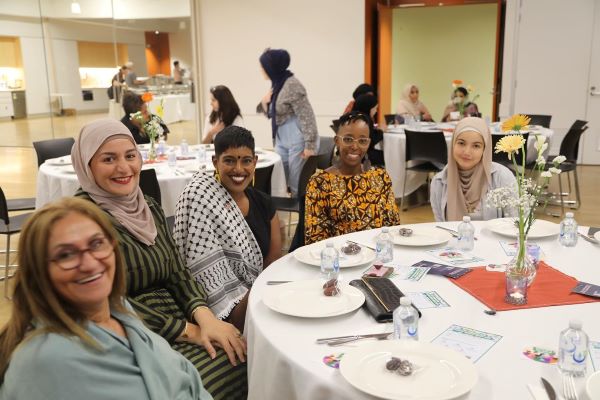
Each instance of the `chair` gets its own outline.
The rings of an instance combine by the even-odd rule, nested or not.
[[[140,172],[139,185],[144,195],[151,197],[161,206],[162,205],[161,196],[161,191],[157,177],[155,169],[151,168],[150,169],[142,170]],[[174,216],[166,217],[168,228],[172,233],[174,226],[175,218]]]
[[[385,114],[384,117],[386,125],[392,125],[395,123],[396,119],[396,114]]]
[[[15,199],[7,199],[7,207],[9,212],[18,211],[35,210],[35,198],[17,198]]]
[[[308,158],[304,164],[299,178],[298,193],[296,197],[272,197],[272,202],[277,210],[284,211],[289,213],[288,224],[288,237],[290,233],[291,219],[291,213],[294,212],[299,214],[299,218],[298,225],[302,224],[302,232],[303,230],[303,222],[300,217],[301,209],[301,202],[303,204],[306,193],[306,189],[309,179],[314,173],[316,171],[320,156],[314,155]]]
[[[32,142],[37,155],[38,164],[38,168],[42,164],[48,159],[55,158],[71,154],[71,150],[73,145],[75,141],[73,138],[63,138],[59,139],[54,139]]]
[[[571,127],[561,142],[560,149],[560,155],[566,156],[566,161],[557,166],[562,172],[558,175],[559,191],[558,195],[561,208],[561,214],[564,214],[564,204],[570,204],[572,209],[578,209],[581,204],[581,198],[577,172],[577,164],[579,144],[581,136],[588,128],[587,121],[576,120]],[[570,172],[573,172],[575,183],[575,200],[564,200],[563,197],[570,195],[571,189],[571,183]],[[562,187],[562,173],[567,173],[569,192],[563,192]],[[553,166],[552,161],[557,155],[548,155],[545,170]]]
[[[509,135],[499,134],[492,134],[492,161],[503,165],[510,169],[514,173],[515,173],[513,161],[508,159],[506,153],[496,153],[494,149],[495,149],[496,145],[503,137]],[[517,166],[522,166],[523,158],[524,155],[522,151],[513,157],[516,161]],[[527,144],[529,133],[527,132],[522,134],[525,141],[525,150],[527,150]]]
[[[261,168],[256,168],[254,174],[253,187],[258,190],[270,195],[271,193],[271,178],[274,166],[275,165],[271,165]]]
[[[433,131],[423,132],[413,131],[405,129],[406,142],[405,161],[406,164],[404,178],[401,205],[401,209],[404,210],[403,204],[404,204],[406,181],[408,171],[425,172],[429,173],[434,172],[440,172],[447,163],[448,159],[448,149],[443,131]],[[419,163],[418,164],[409,166],[410,161]],[[427,181],[430,181],[428,176]]]
[[[331,166],[332,164],[334,149],[335,148],[334,137],[330,136],[320,136],[319,156],[324,155],[326,157],[319,157],[319,161],[317,167],[317,168],[321,169],[325,169]]]
[[[544,115],[528,114],[524,114],[526,115],[531,119],[530,124],[531,125],[538,125],[542,126],[546,128],[550,128],[550,125],[552,116],[550,115]]]
[[[15,267],[18,265],[10,265],[10,253],[15,251],[10,249],[10,239],[12,235],[17,234],[21,231],[22,227],[26,221],[33,213],[26,213],[10,217],[6,199],[3,191],[0,187],[0,235],[6,235],[6,250],[0,251],[0,253],[5,253],[4,276],[0,279],[4,281],[4,295],[8,300],[8,279],[13,275],[9,275],[9,270],[11,267]]]

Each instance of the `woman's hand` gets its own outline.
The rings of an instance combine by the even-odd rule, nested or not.
[[[229,323],[217,319],[208,308],[202,307],[197,310],[193,316],[199,326],[193,324],[189,324],[188,329],[188,341],[192,342],[205,347],[209,355],[213,360],[216,355],[215,346],[222,348],[226,353],[232,365],[237,366],[237,358],[242,362],[246,361],[245,356],[247,353],[247,348],[246,343],[239,330]],[[189,327],[191,326],[195,327],[190,332]]]
[[[261,100],[261,103],[264,111],[267,112],[268,110],[268,106],[271,101],[272,97],[272,87],[263,97]]]
[[[314,150],[304,149],[302,153],[301,154],[301,158],[306,159],[313,155],[315,155],[315,151]]]

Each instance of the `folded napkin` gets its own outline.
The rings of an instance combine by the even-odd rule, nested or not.
[[[534,400],[548,400],[549,398],[544,388],[538,385],[532,384],[527,384],[527,387]]]
[[[393,312],[400,304],[400,298],[405,296],[392,281],[387,278],[373,277],[364,277],[361,279],[352,280],[349,284],[360,290],[365,296],[366,300],[363,306],[368,310],[378,323],[393,322]],[[413,306],[418,313],[419,317],[423,314],[413,303]]]

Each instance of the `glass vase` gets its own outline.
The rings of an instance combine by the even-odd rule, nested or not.
[[[150,148],[148,154],[148,160],[149,162],[153,162],[156,160],[157,156],[155,141],[156,140],[150,139]]]
[[[527,289],[533,282],[537,273],[536,266],[529,255],[527,250],[528,248],[526,240],[520,239],[518,243],[516,255],[507,265],[506,270],[506,291],[505,300],[507,303],[519,305],[527,303]]]
[[[505,277],[506,277],[506,281],[505,302],[510,304],[519,305],[523,305],[527,303],[528,277],[518,271],[509,272],[509,269],[507,269]]]

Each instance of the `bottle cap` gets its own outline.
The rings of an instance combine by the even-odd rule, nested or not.
[[[566,212],[565,215],[567,218],[573,218],[574,216],[575,215],[571,212]]]
[[[409,297],[405,296],[404,296],[400,298],[400,305],[405,306],[410,306],[412,303],[411,299]]]
[[[387,227],[383,227],[381,231],[383,232],[381,233],[389,233],[389,228]]]
[[[471,221],[471,220],[470,216],[463,216],[463,222],[467,223]]]
[[[572,329],[582,330],[582,324],[581,320],[574,319],[569,321],[569,327]]]

